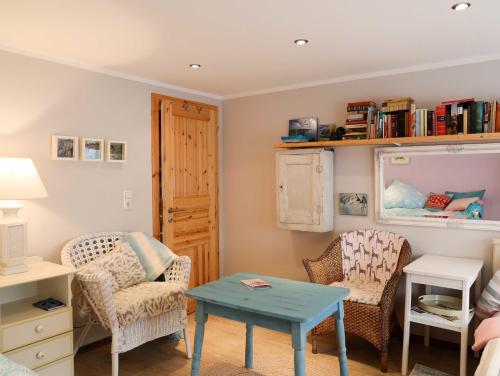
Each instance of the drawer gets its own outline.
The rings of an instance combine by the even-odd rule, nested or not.
[[[72,355],[73,351],[73,332],[69,332],[31,345],[7,352],[3,354],[10,359],[29,368],[33,369],[38,368],[65,357]]]
[[[67,332],[72,330],[72,316],[70,307],[56,312],[52,312],[40,317],[1,327],[1,344],[0,351],[4,352],[26,345]]]
[[[73,376],[73,356],[69,356],[60,360],[34,370],[39,376]]]

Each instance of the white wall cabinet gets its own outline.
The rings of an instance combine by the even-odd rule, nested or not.
[[[327,232],[333,229],[334,202],[333,197],[333,152],[320,149],[304,149],[302,150],[294,150],[280,151],[276,153],[277,197],[277,221],[278,227],[292,230],[316,232]]]

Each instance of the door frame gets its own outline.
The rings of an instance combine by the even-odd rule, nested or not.
[[[160,199],[161,199],[161,165],[160,161],[161,155],[161,150],[160,113],[162,100],[181,101],[189,104],[203,106],[215,110],[216,137],[215,138],[216,144],[214,148],[215,156],[216,175],[214,180],[216,185],[214,191],[216,192],[215,205],[215,238],[216,249],[211,252],[218,258],[217,277],[220,272],[220,266],[219,221],[219,211],[220,205],[219,198],[219,161],[218,157],[219,151],[219,106],[165,95],[156,93],[151,93],[151,162],[152,184],[152,212],[153,236],[157,239],[161,241]]]

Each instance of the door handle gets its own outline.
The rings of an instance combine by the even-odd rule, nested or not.
[[[187,209],[183,208],[175,208],[169,207],[167,211],[168,211],[169,214],[179,212],[187,211]]]

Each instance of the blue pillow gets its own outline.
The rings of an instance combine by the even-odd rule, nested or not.
[[[399,208],[414,209],[419,208],[423,208],[425,204],[427,198],[421,193],[411,186],[405,183],[395,179],[389,187],[385,190],[384,197],[384,209]]]
[[[482,190],[466,192],[456,192],[446,191],[446,194],[451,194],[453,199],[454,200],[463,198],[467,198],[478,197],[482,200],[485,193],[485,189]]]

